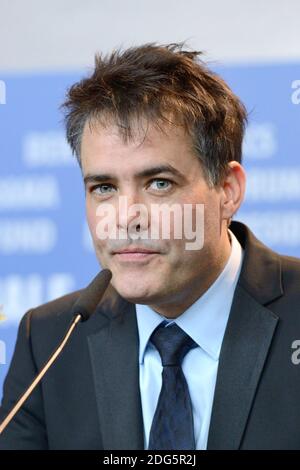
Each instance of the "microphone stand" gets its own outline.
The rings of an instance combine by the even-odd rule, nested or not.
[[[19,410],[41,380],[60,354],[64,348],[76,326],[82,318],[79,313],[73,320],[65,336],[57,348],[54,352],[50,357],[42,369],[34,380],[17,402],[13,408],[7,416],[0,425],[0,434],[4,431],[7,426]]]
[[[78,323],[81,321],[85,321],[89,319],[103,295],[110,281],[112,274],[110,270],[105,269],[100,272],[84,290],[83,292],[72,308],[73,320],[60,344],[52,354],[42,369],[35,378],[0,425],[0,435],[5,429],[41,380],[63,350]]]

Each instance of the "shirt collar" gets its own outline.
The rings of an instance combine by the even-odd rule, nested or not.
[[[225,331],[231,307],[233,296],[240,272],[243,258],[243,251],[241,246],[234,234],[229,230],[231,238],[231,253],[227,262],[224,268],[218,277],[205,293],[199,298],[184,312],[173,321],[179,326],[209,355],[215,360],[218,360]],[[150,337],[154,330],[165,318],[146,305],[136,304],[136,312],[139,335],[139,363],[143,363],[145,351],[147,347]]]

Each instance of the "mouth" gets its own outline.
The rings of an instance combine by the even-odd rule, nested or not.
[[[113,255],[118,261],[123,262],[143,262],[148,261],[154,257],[155,256],[159,254],[159,252],[157,252],[145,249],[137,248],[138,249],[134,249],[118,251],[114,252]]]

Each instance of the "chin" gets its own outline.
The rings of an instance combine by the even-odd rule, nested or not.
[[[137,282],[133,283],[131,279],[126,282],[119,282],[115,280],[112,282],[113,286],[121,296],[128,301],[134,303],[147,303],[151,301],[155,294],[151,285],[145,284],[139,286]]]

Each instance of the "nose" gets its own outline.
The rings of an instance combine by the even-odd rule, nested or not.
[[[145,202],[142,197],[135,193],[131,193],[129,194],[120,195],[118,203],[117,214],[117,229],[121,231],[129,234],[136,233],[140,233],[149,229],[149,213],[148,208]]]

